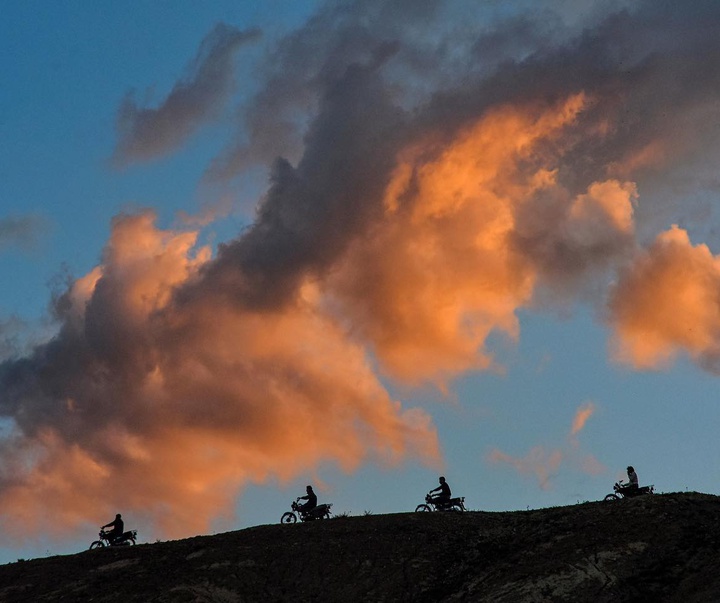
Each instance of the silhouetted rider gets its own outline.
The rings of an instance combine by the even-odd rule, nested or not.
[[[298,498],[297,500],[307,500],[308,502],[303,504],[298,507],[302,512],[306,513],[317,506],[317,497],[313,490],[312,486],[308,485],[306,489],[307,494]]]
[[[101,527],[103,529],[109,527],[113,528],[108,535],[108,537],[111,542],[121,537],[124,532],[124,523],[122,519],[121,514],[116,514],[115,519],[111,522]]]
[[[432,490],[430,492],[431,496],[433,492],[441,491],[440,493],[432,497],[432,502],[437,505],[443,505],[449,503],[451,496],[451,490],[444,477],[442,476],[438,478],[440,485]]]
[[[633,466],[627,466],[628,483],[622,486],[623,491],[631,495],[638,492],[639,484],[638,477],[635,471]]]

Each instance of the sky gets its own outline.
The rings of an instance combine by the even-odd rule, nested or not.
[[[720,4],[710,0],[682,4],[665,0],[349,1],[269,0],[263,3],[213,0],[206,2],[27,2],[6,4],[0,27],[0,460],[0,562],[83,551],[118,511],[146,543],[276,523],[309,483],[337,514],[411,512],[442,474],[469,509],[491,511],[534,509],[602,499],[630,465],[659,492],[719,492],[720,248],[718,211],[720,140]]]

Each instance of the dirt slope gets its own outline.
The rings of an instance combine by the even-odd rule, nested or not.
[[[687,493],[648,496],[614,503],[595,503],[523,512],[493,513],[413,513],[342,518],[306,524],[260,526],[235,532],[176,541],[102,550],[21,562],[0,566],[0,603],[61,601],[76,602],[129,602],[361,601],[365,602],[398,601],[427,602],[447,601],[528,602],[551,601],[593,602],[642,601],[720,602],[720,497]]]

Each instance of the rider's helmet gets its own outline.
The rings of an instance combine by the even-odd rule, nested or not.
[[[117,513],[119,514],[116,514],[116,519],[120,519],[121,518],[121,514]]]

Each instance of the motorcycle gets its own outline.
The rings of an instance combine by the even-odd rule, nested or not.
[[[297,522],[298,516],[302,522],[330,518],[332,503],[327,503],[321,504],[307,511],[302,510],[296,499],[291,505],[292,511],[284,513],[281,518],[281,523],[286,524],[292,524]]]
[[[425,503],[417,506],[415,510],[417,512],[446,511],[452,511],[461,512],[466,511],[464,504],[465,497],[452,498],[444,502],[439,501],[428,493],[425,498]]]
[[[99,534],[99,539],[95,541],[90,545],[89,550],[103,548],[107,546],[121,546],[136,545],[137,530],[132,530],[124,532],[120,538],[111,539],[111,532],[107,532],[101,528]]]
[[[619,500],[623,498],[631,498],[642,495],[654,493],[654,485],[645,486],[632,490],[628,490],[627,486],[621,481],[615,483],[613,488],[614,492],[605,496],[604,501],[608,501]]]

